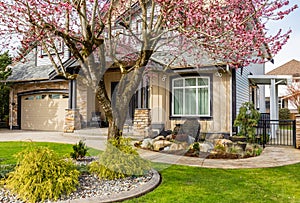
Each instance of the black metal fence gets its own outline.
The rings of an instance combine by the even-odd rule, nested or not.
[[[292,146],[296,147],[296,124],[295,120],[274,120],[260,119],[259,123],[258,123],[256,135],[257,139],[257,142],[261,144],[265,147],[265,145],[279,145]]]

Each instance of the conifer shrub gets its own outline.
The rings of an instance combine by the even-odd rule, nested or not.
[[[115,179],[119,179],[131,176],[139,176],[143,175],[150,170],[150,162],[141,158],[138,154],[136,150],[130,145],[130,139],[122,137],[118,139],[110,139],[107,144],[106,150],[100,155],[99,160],[94,162],[90,164],[89,169],[90,172],[97,175],[101,179],[107,179],[111,180]]]
[[[76,187],[79,183],[78,178],[80,174],[71,160],[62,159],[53,151],[45,147],[35,147],[37,148],[24,150],[17,155],[18,162],[14,171],[9,173],[8,177],[5,181],[5,187],[9,189],[25,202],[35,202],[48,200],[58,200],[58,198],[64,195],[68,195],[72,192],[76,190]]]
[[[78,160],[81,159],[86,156],[88,149],[85,143],[81,140],[80,139],[79,143],[78,143],[74,145],[73,146],[73,152],[70,153],[70,156],[74,159]]]

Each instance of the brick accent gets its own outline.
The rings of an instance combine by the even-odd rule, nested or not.
[[[141,135],[145,136],[149,133],[146,131],[149,131],[149,127],[151,124],[151,110],[149,109],[135,109],[133,125],[133,134],[136,135]]]
[[[297,114],[296,117],[296,148],[298,148],[299,150],[300,146],[300,114]]]
[[[72,133],[75,131],[73,130],[77,130],[81,129],[81,125],[80,118],[79,109],[66,109],[65,111],[65,115],[64,132],[67,133]]]

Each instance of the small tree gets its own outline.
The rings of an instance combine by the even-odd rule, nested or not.
[[[2,121],[8,116],[9,112],[9,86],[5,83],[0,83],[0,120],[2,120]],[[6,52],[0,55],[0,80],[6,80],[9,75],[11,74],[11,70],[6,67],[10,64],[11,64],[12,60],[8,52]]]
[[[254,128],[258,123],[260,117],[260,113],[255,109],[253,103],[248,102],[244,102],[246,103],[243,103],[239,110],[239,113],[235,121],[234,122],[234,126],[239,127],[239,130],[238,135],[242,136],[246,136],[250,141],[254,141],[255,135],[255,128]]]
[[[299,114],[300,112],[300,83],[298,82],[292,84],[288,86],[287,87],[287,96],[284,97],[284,99],[288,99],[296,108]]]

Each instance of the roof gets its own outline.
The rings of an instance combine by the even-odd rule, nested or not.
[[[12,70],[12,74],[8,77],[6,81],[14,82],[42,80],[48,80],[49,78],[49,73],[54,70],[52,65],[50,65],[36,66],[35,61],[35,51],[31,51],[23,60],[11,66]]]
[[[300,75],[300,62],[294,59],[290,61],[267,73],[265,74],[270,75],[293,75],[291,76],[299,77]]]

